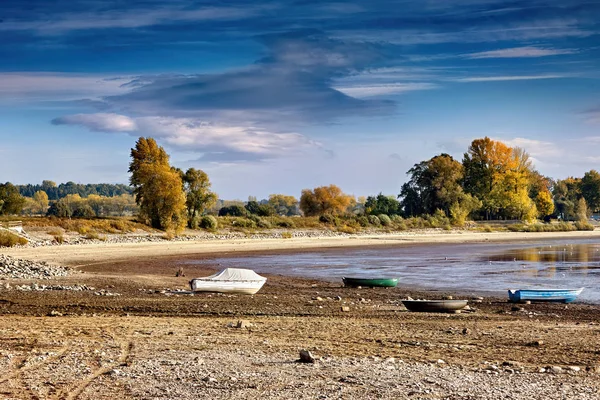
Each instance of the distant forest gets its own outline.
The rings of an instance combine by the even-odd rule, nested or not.
[[[133,194],[133,188],[124,184],[108,184],[104,183],[96,184],[78,184],[71,181],[57,185],[54,181],[45,180],[40,184],[15,185],[21,195],[27,197],[33,197],[36,192],[41,190],[46,192],[49,200],[58,200],[70,195],[77,194],[83,198],[92,195],[98,195],[108,197],[112,197],[119,196],[123,194]]]

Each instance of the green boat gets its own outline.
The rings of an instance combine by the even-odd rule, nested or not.
[[[348,287],[396,287],[398,283],[398,278],[364,278],[346,277],[342,277],[345,286]]]

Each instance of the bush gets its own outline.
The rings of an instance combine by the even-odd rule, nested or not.
[[[391,225],[391,219],[388,215],[384,214],[380,214],[378,217],[380,221],[381,225],[386,226],[386,227]]]
[[[81,204],[74,210],[73,215],[74,218],[92,218],[96,216],[95,212],[94,211],[90,205],[86,204]]]
[[[223,207],[219,210],[218,215],[221,216],[236,216],[240,217],[242,216],[246,216],[248,212],[247,211],[243,206],[239,205],[232,205],[228,207]]]
[[[346,225],[344,225],[337,228],[337,230],[338,232],[348,234],[353,234],[357,233],[357,229],[353,227]]]
[[[594,226],[587,221],[580,220],[580,221],[575,222],[575,227],[580,231],[592,231],[594,230]]]
[[[322,223],[328,224],[337,225],[337,217],[334,216],[329,214],[324,214],[319,217],[319,221]]]
[[[362,227],[366,227],[369,226],[369,221],[367,217],[365,216],[360,216],[356,218],[357,223]]]
[[[214,216],[210,215],[206,215],[201,218],[199,225],[201,228],[209,230],[215,230],[218,226],[218,222],[216,218]]]
[[[295,226],[294,222],[292,220],[288,219],[281,219],[276,222],[276,224],[278,227],[287,228],[294,228]]]
[[[374,215],[370,215],[367,217],[370,224],[375,226],[379,226],[381,225],[381,221],[380,221],[379,217],[378,217]]]
[[[250,219],[246,218],[237,218],[232,221],[232,226],[242,228],[256,228],[257,226],[256,222]]]
[[[267,229],[271,229],[272,227],[270,221],[264,218],[259,218],[257,224],[258,227],[260,228]]]
[[[12,247],[16,245],[25,245],[28,243],[27,239],[23,238],[8,231],[1,230],[3,231],[0,231],[0,247]]]
[[[281,234],[282,238],[287,239],[291,239],[293,235],[292,234],[291,232],[282,232]]]
[[[59,244],[65,243],[64,242],[64,238],[62,234],[58,234],[53,236],[55,242]]]

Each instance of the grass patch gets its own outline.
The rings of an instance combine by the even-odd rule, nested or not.
[[[281,235],[282,238],[285,239],[291,239],[293,235],[292,234],[291,232],[282,232]]]
[[[10,232],[2,230],[1,232],[0,230],[0,247],[12,247],[18,245],[25,245],[29,242],[24,238]]]

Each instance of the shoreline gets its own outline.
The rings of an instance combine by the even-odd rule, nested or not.
[[[401,246],[437,244],[493,243],[528,242],[550,240],[573,240],[600,239],[600,231],[547,232],[508,232],[438,231],[416,232],[412,231],[390,234],[375,234],[351,236],[325,236],[282,239],[276,238],[205,239],[181,241],[151,241],[116,243],[108,243],[102,242],[92,243],[26,247],[2,248],[0,253],[24,259],[76,266],[123,261],[147,258],[234,253],[273,252],[352,247]]]

